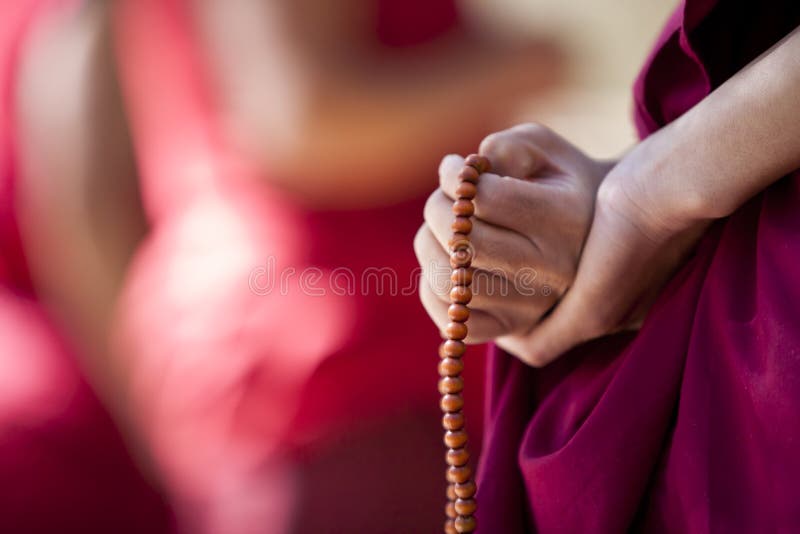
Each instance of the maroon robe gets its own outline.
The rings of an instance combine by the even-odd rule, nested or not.
[[[780,180],[710,230],[693,256],[663,291],[639,333],[609,337],[578,347],[544,369],[532,369],[496,348],[491,356],[484,455],[480,471],[479,531],[486,533],[549,532],[611,533],[627,531],[672,532],[800,532],[800,284],[795,276],[800,260],[800,184],[797,172]],[[685,0],[671,18],[635,86],[636,121],[643,138],[680,116],[800,23],[800,3],[791,0],[766,2],[745,1]]]

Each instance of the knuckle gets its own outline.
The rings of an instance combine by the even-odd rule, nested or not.
[[[415,235],[413,242],[413,247],[418,259],[420,258],[422,250],[422,243],[423,235],[427,230],[427,225],[423,224],[419,229]]]
[[[498,145],[499,141],[499,133],[492,133],[486,137],[482,140],[479,146],[479,152],[486,154],[490,154],[494,152]]]
[[[550,360],[543,351],[534,347],[527,346],[523,343],[515,348],[518,349],[510,352],[524,363],[532,367],[539,368],[545,366]]]
[[[618,204],[624,195],[624,192],[617,182],[613,180],[604,180],[599,187],[596,194],[596,201],[599,205],[608,206],[612,206]]]
[[[413,244],[414,250],[419,263],[423,268],[435,257],[430,249],[430,229],[427,224],[423,224],[417,232],[414,239]]]
[[[495,158],[502,158],[509,152],[512,140],[509,134],[509,131],[496,132],[489,135],[481,142],[479,149],[480,152]]]
[[[432,217],[433,208],[432,203],[435,195],[435,191],[434,193],[430,195],[427,199],[423,208],[423,218],[426,224],[430,224]]]
[[[430,225],[434,224],[439,218],[435,216],[441,207],[444,194],[441,189],[436,189],[428,198],[423,209],[423,217],[426,223]]]
[[[542,354],[538,353],[530,353],[532,354],[527,354],[522,357],[523,361],[532,367],[537,368],[541,368],[545,366],[549,361]]]
[[[458,170],[463,162],[463,158],[456,154],[447,154],[441,161],[438,169],[438,173],[440,177],[440,181],[442,181],[447,177],[451,175]]]
[[[491,339],[491,336],[480,327],[470,327],[467,337],[463,340],[466,344],[473,345],[482,343],[486,342]]]
[[[528,122],[518,125],[516,128],[518,133],[522,134],[527,138],[534,141],[539,140],[547,140],[551,139],[553,135],[553,131],[549,128],[537,122]]]
[[[439,331],[441,337],[446,337],[446,330],[445,332],[447,322],[443,316],[435,311],[427,310],[432,320]]]
[[[432,284],[428,277],[424,275],[420,279],[420,286],[419,297],[424,307],[436,324],[445,324],[447,321],[447,304],[443,295],[439,294],[434,284]]]
[[[443,337],[446,335],[445,330],[447,323],[447,319],[446,314],[443,315],[438,309],[430,313],[432,318],[432,319]]]

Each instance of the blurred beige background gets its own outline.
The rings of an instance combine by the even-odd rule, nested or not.
[[[533,120],[546,124],[595,157],[615,157],[636,141],[631,118],[631,85],[666,19],[677,4],[676,0],[462,0],[472,22],[489,31],[510,37],[539,33],[556,37],[565,49],[572,62],[567,82],[545,98],[538,99],[519,111],[519,121]]]

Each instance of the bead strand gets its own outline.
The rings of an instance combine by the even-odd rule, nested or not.
[[[466,448],[468,439],[465,427],[465,418],[462,410],[464,403],[462,393],[464,384],[461,375],[464,366],[462,358],[466,348],[464,341],[468,334],[467,322],[470,312],[468,305],[472,298],[471,288],[473,273],[471,265],[473,253],[469,237],[473,226],[471,218],[474,214],[475,208],[473,201],[477,193],[477,184],[480,174],[490,170],[489,161],[484,157],[473,154],[467,157],[464,166],[458,175],[459,181],[453,206],[454,220],[451,226],[453,233],[449,242],[452,288],[450,294],[451,304],[448,309],[449,322],[445,328],[446,339],[440,346],[439,379],[440,405],[443,413],[444,442],[447,449],[445,457],[447,465],[446,478],[449,484],[447,488],[446,520],[444,530],[446,534],[475,532],[476,526],[474,515],[476,508],[476,487],[469,464],[469,454]]]

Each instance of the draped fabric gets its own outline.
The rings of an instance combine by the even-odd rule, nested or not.
[[[543,532],[613,533],[626,531],[659,532],[800,532],[800,317],[796,311],[800,288],[795,276],[800,257],[800,176],[795,173],[783,178],[711,228],[692,257],[665,288],[638,333],[612,336],[580,346],[544,369],[532,369],[494,347],[490,354],[484,454],[480,468],[479,521],[481,533]],[[669,20],[635,85],[635,119],[642,138],[671,122],[800,23],[800,6],[792,1],[685,0]]]

